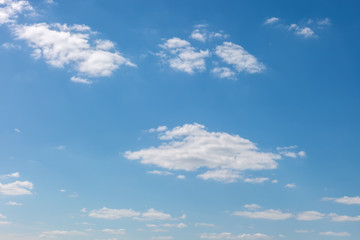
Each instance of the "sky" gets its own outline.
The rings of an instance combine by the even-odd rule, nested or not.
[[[360,238],[360,160],[360,85],[359,81],[360,3],[356,1],[318,0],[273,0],[182,1],[98,0],[79,1],[61,0],[0,0],[0,240],[68,239],[75,240],[196,240],[211,239],[268,240],[325,240],[339,239],[356,240]]]

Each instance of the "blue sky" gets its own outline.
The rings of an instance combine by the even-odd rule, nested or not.
[[[136,1],[0,0],[0,239],[13,240],[53,239],[92,240],[169,240],[190,239],[293,240],[360,239],[359,147],[360,119],[359,49],[359,3],[354,1]]]

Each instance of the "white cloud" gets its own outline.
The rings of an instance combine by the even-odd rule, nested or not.
[[[22,132],[17,128],[15,128],[14,131],[18,133]]]
[[[62,150],[66,149],[66,146],[64,145],[60,145],[55,148],[58,150]]]
[[[18,39],[26,40],[30,47],[34,49],[33,57],[38,58],[44,58],[48,64],[54,67],[62,68],[68,65],[72,66],[78,75],[90,77],[102,77],[109,76],[122,65],[125,65],[134,67],[135,65],[116,51],[105,50],[110,44],[109,40],[93,40],[91,29],[85,25],[69,25],[39,23],[31,25],[17,25],[13,26],[13,32]],[[80,77],[78,76],[71,81],[79,81]],[[91,43],[95,41],[95,45]]]
[[[326,236],[337,236],[342,237],[351,236],[351,234],[347,232],[334,232],[328,231],[330,232],[320,232],[319,235]]]
[[[273,17],[266,19],[267,20],[263,23],[266,24],[273,24],[279,21],[280,19],[276,17]]]
[[[160,225],[152,224],[148,224],[145,226],[152,228],[157,228],[161,227],[170,228],[186,228],[187,226],[186,224],[182,223],[177,223],[171,224],[168,223],[164,224],[158,224]]]
[[[205,223],[195,223],[195,225],[194,223],[195,227],[215,227],[215,224]]]
[[[217,169],[219,170],[214,170],[208,171],[204,173],[197,176],[198,177],[204,180],[212,180],[220,182],[229,183],[235,182],[239,179],[242,178],[240,174],[236,171],[234,171],[226,169]]]
[[[196,171],[200,168],[207,168],[211,170],[197,176],[203,179],[211,179],[219,181],[228,182],[236,181],[240,176],[236,171],[245,170],[255,170],[276,169],[278,164],[276,160],[283,158],[278,154],[259,151],[254,143],[237,135],[232,135],[222,132],[210,132],[205,129],[205,126],[196,123],[194,124],[186,124],[166,131],[159,134],[159,139],[165,142],[158,147],[153,147],[136,151],[127,151],[124,156],[128,159],[133,160],[140,160],[142,164],[153,165],[167,169],[174,170]]]
[[[162,220],[167,220],[172,219],[171,215],[160,211],[155,210],[155,209],[152,208],[141,214],[141,216],[133,218],[136,220],[145,221]]]
[[[270,182],[274,184],[278,183],[278,181],[279,180],[275,179]]]
[[[187,177],[184,175],[178,175],[177,178],[180,179],[185,179]]]
[[[251,210],[256,210],[261,208],[261,206],[257,204],[248,204],[244,205],[244,208]]]
[[[55,230],[53,231],[49,231],[43,232],[38,236],[41,238],[56,238],[58,236],[85,236],[89,234],[83,232],[77,231],[69,231],[59,230]]]
[[[155,236],[151,237],[151,240],[170,240],[175,239],[171,236]]]
[[[1,46],[2,48],[10,50],[8,49],[19,49],[17,50],[21,49],[21,46],[13,43],[5,42],[7,43],[3,43]]]
[[[331,24],[331,20],[329,18],[325,18],[323,19],[319,19],[317,22],[318,25],[323,26],[330,26]]]
[[[292,183],[288,183],[290,184],[287,184],[283,187],[288,188],[292,188],[292,189],[296,188],[296,184]]]
[[[288,219],[293,217],[293,214],[289,213],[284,213],[278,210],[277,210],[269,209],[271,210],[253,212],[247,211],[237,211],[232,214],[236,216],[241,216],[255,219],[259,219],[278,220],[283,220]]]
[[[61,189],[58,191],[62,192],[66,192],[66,190],[65,189]]]
[[[262,183],[269,180],[269,178],[263,177],[260,177],[256,178],[246,178],[245,177],[244,182],[249,183],[254,183],[254,184],[258,183]]]
[[[303,157],[305,157],[306,156],[306,152],[304,151],[299,151],[298,154],[298,156]]]
[[[311,28],[307,27],[300,27],[296,24],[291,24],[288,29],[295,32],[295,34],[300,35],[306,38],[308,38],[316,36],[314,32]]]
[[[202,72],[206,69],[205,58],[209,56],[209,50],[204,50],[206,51],[201,50],[197,52],[194,47],[192,47],[188,41],[179,38],[173,37],[175,38],[168,39],[165,43],[159,46],[164,50],[157,54],[172,68],[176,70],[185,72],[189,74],[193,74],[196,71]]]
[[[315,211],[306,211],[304,212],[298,213],[296,218],[297,220],[306,221],[311,221],[323,219],[325,216],[326,215]]]
[[[19,172],[16,172],[9,174],[1,176],[4,178],[19,178],[20,176]]]
[[[157,132],[162,132],[167,130],[167,127],[165,126],[159,126],[159,127],[155,129],[156,128],[152,128],[148,130],[150,133]]]
[[[261,239],[271,239],[271,237],[267,235],[261,233],[251,234],[246,234],[234,235],[228,232],[224,232],[219,234],[215,233],[202,233],[200,236],[200,238],[207,239],[242,239],[246,240]]]
[[[126,229],[104,229],[101,231],[109,234],[120,235],[124,235],[126,233]]]
[[[343,196],[345,197],[339,198],[330,198],[326,197],[322,199],[325,200],[330,200],[335,202],[338,203],[350,205],[360,205],[360,198],[359,196],[353,197]]]
[[[309,233],[314,231],[312,230],[295,230],[296,233],[302,233],[300,234],[305,233]]]
[[[6,219],[7,217],[0,213],[0,219]]]
[[[216,76],[220,78],[236,79],[235,76],[235,72],[230,69],[231,68],[225,67],[215,67],[211,72]]]
[[[85,78],[83,78],[74,76],[70,78],[70,81],[77,83],[87,84],[88,85],[92,84],[92,82]]]
[[[8,225],[12,223],[13,222],[7,221],[0,221],[0,225]]]
[[[3,195],[9,195],[7,196],[16,195],[30,195],[32,194],[31,190],[33,189],[33,185],[31,182],[27,181],[16,181],[11,183],[5,184],[0,183],[0,193]]]
[[[90,217],[97,218],[108,219],[113,220],[123,218],[128,218],[135,217],[140,215],[140,212],[137,212],[131,209],[111,209],[104,207],[102,209],[94,210],[92,210],[89,214]]]
[[[164,176],[173,175],[173,173],[166,171],[152,170],[154,171],[147,171],[147,173],[155,175],[160,175]]]
[[[21,206],[24,204],[12,201],[10,201],[6,203],[7,205],[14,206]]]
[[[20,14],[27,11],[32,11],[33,9],[29,2],[25,0],[1,0],[0,3],[0,25],[7,23],[11,23],[15,22],[15,21],[19,14]]]
[[[228,64],[233,65],[238,72],[257,73],[262,72],[265,68],[265,66],[261,63],[252,55],[247,52],[242,46],[235,44],[231,42],[225,42],[221,45],[217,46],[215,51],[216,55],[220,57],[222,60]]]
[[[204,42],[206,41],[207,37],[206,31],[205,31],[201,29],[195,29],[191,34],[190,38],[191,36],[191,38],[199,41]]]
[[[351,216],[341,215],[343,216],[339,215],[338,215],[334,213],[330,213],[329,216],[330,218],[331,216],[331,220],[335,222],[345,222],[352,221],[352,222],[356,221],[360,221],[360,215],[358,216],[353,217]]]

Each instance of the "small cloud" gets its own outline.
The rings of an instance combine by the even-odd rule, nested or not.
[[[33,185],[31,182],[27,181],[16,181],[11,183],[5,184],[0,183],[0,194],[7,196],[27,195],[31,195],[32,194],[31,190],[33,189]]]
[[[80,212],[85,213],[87,212],[87,209],[86,208],[82,208],[80,211]]]
[[[267,19],[266,20],[264,23],[265,25],[272,24],[273,24],[279,21],[280,19],[276,17],[272,17]]]
[[[75,192],[73,192],[73,193],[69,195],[69,197],[74,198],[75,198],[79,197],[79,193]]]
[[[295,33],[296,34],[302,36],[306,38],[314,37],[316,36],[314,32],[311,28],[307,27],[300,27],[296,24],[291,24],[289,28],[287,29],[290,31],[294,31]]]
[[[306,155],[306,152],[304,151],[300,151],[299,153],[298,151],[298,156],[303,157],[307,156]]]
[[[180,179],[185,179],[187,177],[184,175],[178,175],[177,178]]]
[[[236,80],[235,74],[236,73],[229,68],[227,67],[215,67],[211,72],[216,76],[220,78],[225,78],[229,79]]]
[[[327,197],[323,198],[323,200],[328,201],[333,201],[337,203],[351,205],[360,205],[360,198],[359,196],[353,197],[343,196],[345,197],[337,198],[331,198]]]
[[[14,132],[20,133],[21,132],[20,129],[16,128],[15,127]]]
[[[237,211],[232,214],[233,215],[237,216],[241,216],[254,219],[258,219],[277,220],[285,220],[293,217],[293,214],[289,213],[284,213],[278,210],[276,210],[270,209],[270,210],[250,212],[251,211]]]
[[[317,22],[318,25],[321,26],[331,26],[331,20],[329,18],[325,18],[323,19],[319,19]]]
[[[20,50],[21,48],[21,46],[13,43],[5,42],[7,43],[4,43],[0,46],[3,48],[8,50],[13,49]]]
[[[73,78],[72,76],[70,80],[72,81],[72,82],[85,84],[89,85],[93,83],[87,79],[79,77],[73,76]]]
[[[320,232],[319,235],[326,236],[333,236],[344,237],[351,236],[351,234],[347,232],[334,232],[328,231],[330,232]]]
[[[324,218],[325,216],[326,215],[315,211],[308,211],[304,212],[298,213],[296,219],[302,221],[309,221],[320,220]]]
[[[249,183],[251,183],[256,184],[265,182],[269,180],[269,178],[261,177],[257,178],[246,178],[245,177],[244,182]]]
[[[60,145],[55,148],[58,150],[62,150],[66,149],[66,146],[64,145]]]
[[[24,205],[21,203],[10,201],[6,203],[6,205],[15,206],[20,206]]]
[[[275,179],[270,182],[274,184],[277,183],[279,182],[277,181],[279,180]]]
[[[152,171],[148,171],[146,172],[150,174],[157,175],[166,176],[173,175],[173,173],[166,171],[154,170]]]
[[[19,178],[20,176],[19,172],[14,172],[16,173],[6,174],[8,175],[4,175],[1,177],[8,178]]]
[[[197,227],[215,227],[215,224],[205,223],[195,223],[194,226]]]
[[[244,205],[244,208],[251,210],[256,210],[261,208],[261,206],[257,204],[248,204]]]
[[[67,190],[63,189],[58,190],[63,193],[66,192],[66,191]]]
[[[287,188],[291,188],[292,189],[296,188],[296,184],[292,183],[288,183],[290,184],[287,184],[283,187]]]

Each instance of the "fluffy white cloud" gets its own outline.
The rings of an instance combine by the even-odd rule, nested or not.
[[[148,171],[147,173],[155,175],[160,175],[164,176],[173,175],[173,173],[166,171],[152,170],[154,171]]]
[[[254,184],[258,183],[262,183],[269,180],[269,178],[263,177],[260,177],[256,178],[246,178],[245,177],[244,182],[249,183],[254,183]]]
[[[244,208],[251,210],[256,210],[261,208],[261,206],[257,204],[248,204],[244,205]]]
[[[325,216],[326,215],[315,211],[306,211],[304,212],[298,213],[296,218],[297,220],[306,221],[311,221],[323,219]]]
[[[135,217],[140,215],[140,212],[137,212],[131,209],[111,209],[104,207],[103,208],[96,210],[92,210],[89,214],[90,217],[97,218],[108,219],[113,220],[123,218],[128,218]]]
[[[228,64],[233,65],[238,72],[256,73],[261,72],[265,69],[265,66],[261,63],[252,55],[247,52],[242,46],[235,44],[231,42],[224,42],[223,44],[216,47],[215,54],[221,58],[224,62]]]
[[[195,227],[215,227],[215,224],[205,223],[195,223],[195,225],[194,223]]]
[[[272,24],[278,22],[280,19],[276,17],[273,17],[266,19],[267,20],[263,23],[266,24]]]
[[[170,240],[175,239],[171,236],[155,236],[151,237],[151,240]]]
[[[281,159],[281,155],[273,153],[259,151],[254,143],[237,135],[232,135],[222,132],[210,132],[205,129],[204,125],[196,124],[187,124],[159,133],[159,139],[166,141],[158,147],[153,147],[136,151],[127,151],[124,156],[128,159],[133,160],[140,160],[142,164],[155,165],[166,169],[177,170],[195,171],[203,167],[211,170],[197,176],[203,179],[211,179],[219,181],[228,182],[234,181],[240,177],[237,171],[244,170],[255,170],[276,169],[278,164],[276,160]]]
[[[49,231],[43,232],[38,236],[41,238],[56,238],[58,236],[84,236],[88,235],[87,233],[78,231],[69,231],[59,230],[55,230],[53,231]]]
[[[21,206],[24,204],[12,201],[10,201],[6,203],[7,205],[14,206]]]
[[[192,32],[190,37],[196,40],[203,42],[205,42],[207,38],[206,32],[204,30],[197,28],[199,29],[196,29]]]
[[[101,231],[109,234],[120,235],[124,235],[126,232],[126,230],[124,229],[104,229]]]
[[[287,184],[283,187],[288,188],[292,188],[292,189],[296,188],[296,184],[292,183],[288,183],[290,184]]]
[[[342,237],[351,236],[351,234],[347,232],[334,232],[328,231],[330,232],[320,232],[319,235],[326,236],[337,236]]]
[[[85,78],[83,78],[74,76],[70,78],[70,81],[78,83],[86,84],[90,85],[88,84],[92,84],[92,82]]]
[[[0,25],[2,24],[15,22],[15,20],[18,16],[20,14],[27,11],[32,11],[33,9],[29,2],[25,0],[0,0]]]
[[[187,177],[184,175],[178,175],[177,178],[180,179],[185,179]]]
[[[160,211],[155,210],[155,209],[152,208],[141,214],[141,216],[137,217],[134,218],[134,219],[142,221],[162,220],[167,220],[172,219],[171,215]]]
[[[13,26],[13,32],[18,39],[26,40],[29,45],[34,49],[33,56],[36,58],[44,58],[49,65],[59,68],[62,68],[67,65],[72,66],[79,76],[95,77],[100,77],[109,76],[122,65],[135,66],[132,62],[125,58],[118,52],[109,50],[111,42],[107,40],[92,40],[92,33],[90,28],[85,25],[69,25],[39,23],[31,25],[17,25]],[[84,83],[89,83],[78,76],[71,79],[74,81]]]
[[[326,197],[322,199],[324,200],[328,200],[343,204],[352,205],[360,205],[360,198],[359,196],[353,197],[343,196],[345,197],[339,198],[332,198]]]
[[[242,239],[246,240],[261,239],[270,239],[271,237],[267,235],[261,233],[251,234],[246,234],[234,235],[228,232],[224,232],[219,234],[215,233],[202,233],[200,236],[201,238],[206,239]]]
[[[32,194],[31,190],[33,189],[33,185],[31,182],[27,181],[16,181],[11,183],[5,184],[0,183],[0,193],[3,195],[9,195],[7,196],[14,195],[30,195]]]
[[[247,211],[237,211],[232,214],[236,216],[241,216],[255,219],[259,219],[278,220],[283,220],[288,219],[293,217],[293,214],[289,213],[284,213],[278,210],[277,210],[269,209],[271,210],[261,211],[257,211],[253,212]]]
[[[205,58],[209,56],[209,50],[204,50],[197,51],[191,45],[188,41],[179,38],[173,37],[175,38],[168,39],[165,43],[159,46],[164,50],[157,54],[172,68],[176,70],[181,71],[192,74],[196,71],[202,72],[206,69]]]
[[[212,180],[220,182],[229,183],[235,182],[240,178],[242,178],[242,176],[236,171],[225,169],[220,169],[216,170],[211,170],[197,176],[198,177],[204,180]]]
[[[13,172],[15,173],[8,174],[1,176],[4,178],[19,178],[20,176],[19,172]]]
[[[301,27],[296,24],[291,24],[288,29],[295,32],[295,34],[300,35],[306,38],[314,37],[315,35],[314,31],[311,28],[307,27]]]
[[[152,228],[157,228],[161,227],[170,228],[186,228],[187,226],[186,224],[182,223],[175,223],[173,224],[168,223],[164,224],[158,224],[160,225],[152,224],[148,224],[145,226]]]
[[[329,216],[330,218],[331,216],[331,220],[337,222],[343,222],[354,221],[352,222],[356,221],[360,221],[360,215],[358,216],[353,217],[351,216],[342,215],[338,215],[334,213],[330,213]]]
[[[215,67],[211,72],[216,76],[220,78],[236,79],[235,76],[235,72],[230,69],[231,68],[225,67]]]
[[[226,38],[227,36],[222,33],[218,32],[209,32],[208,29],[208,25],[204,24],[199,24],[201,25],[196,25],[190,36],[190,38],[191,38],[204,43],[206,40],[216,38]]]

